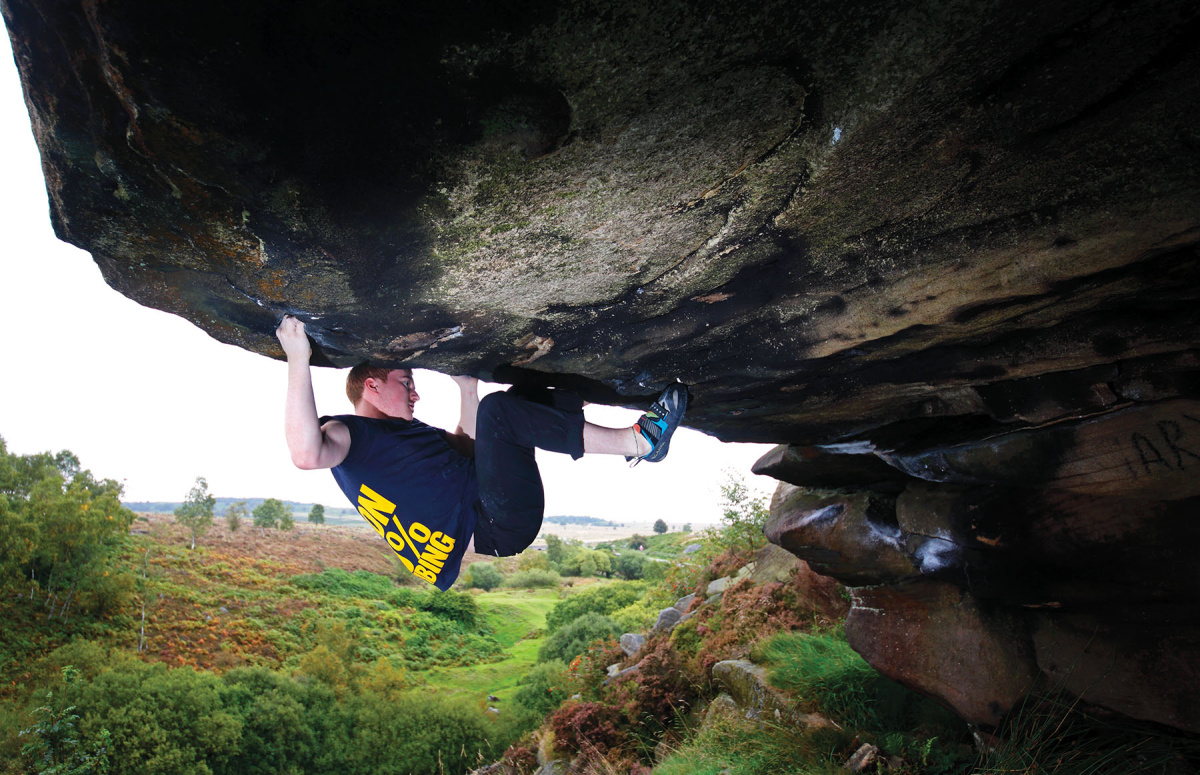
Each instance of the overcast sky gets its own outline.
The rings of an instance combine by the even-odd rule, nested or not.
[[[44,180],[6,33],[0,47],[0,148],[4,169],[0,181],[0,331],[4,332],[0,387],[0,436],[16,454],[70,449],[98,476],[124,481],[126,500],[181,501],[197,476],[206,476],[213,494],[224,497],[272,497],[337,506],[347,505],[328,472],[302,472],[291,467],[282,434],[282,406],[287,372],[282,363],[220,343],[183,319],[140,306],[107,287],[88,253],[56,240],[50,226]],[[724,444],[687,428],[676,434],[666,461],[629,468],[620,458],[590,456],[580,461],[539,451],[547,493],[547,513],[595,516],[620,521],[714,522],[720,517],[718,486],[729,470],[763,494],[773,489],[774,481],[750,474],[749,467],[769,446]],[[417,417],[438,427],[455,427],[458,391],[446,376],[419,370]],[[349,412],[342,371],[313,369],[318,410],[329,414]],[[619,408],[591,406],[587,419],[612,426],[631,425],[637,413]]]

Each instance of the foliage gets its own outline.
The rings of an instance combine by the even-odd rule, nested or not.
[[[215,497],[209,494],[207,480],[203,477],[197,477],[194,485],[189,492],[184,502],[174,512],[177,521],[191,532],[191,548],[194,549],[197,537],[203,535],[213,523]]]
[[[625,705],[624,710],[631,723],[661,728],[673,722],[678,715],[686,711],[697,698],[702,681],[688,673],[680,656],[671,646],[669,639],[659,636],[646,643],[640,656],[639,668],[627,685],[633,689],[632,696]]]
[[[719,717],[700,728],[697,734],[655,767],[655,775],[776,775],[780,773],[803,773],[807,775],[845,775],[846,770],[828,755],[831,750],[841,751],[849,741],[838,730],[804,729],[769,723],[755,723],[732,717]]]
[[[597,576],[610,577],[612,572],[612,555],[605,551],[579,547],[559,564],[561,574],[568,576]]]
[[[104,671],[90,681],[70,688],[69,698],[84,713],[80,729],[82,738],[89,743],[95,742],[106,728],[111,734],[111,758],[120,764],[121,772],[133,775],[168,773],[203,772],[207,765],[224,763],[241,734],[242,721],[223,708],[220,693],[220,681],[213,675],[184,668],[168,669],[162,664],[130,663],[123,671]]]
[[[546,626],[549,631],[557,630],[588,612],[603,614],[609,614],[636,602],[643,596],[646,587],[642,584],[626,582],[616,582],[589,587],[574,593],[562,599],[546,617]]]
[[[521,570],[505,579],[504,586],[514,588],[534,589],[539,588],[557,588],[562,582],[561,576],[555,571],[548,569],[535,569]]]
[[[273,528],[279,525],[285,514],[291,515],[288,509],[279,499],[269,498],[253,510],[253,523],[255,527],[266,528]]]
[[[984,775],[1050,773],[1054,775],[1145,775],[1188,771],[1183,762],[1200,758],[1200,741],[1190,737],[1169,736],[1147,724],[1094,715],[1081,708],[1078,701],[1068,695],[1052,692],[1030,697],[1012,713],[1003,728],[1000,743],[984,751],[971,775]]]
[[[98,615],[113,614],[122,608],[131,589],[129,573],[118,568],[117,556],[127,541],[134,514],[120,504],[121,485],[113,480],[97,481],[70,451],[19,456],[10,454],[0,438],[0,574],[0,587],[22,585],[31,603],[47,609],[49,614],[65,622],[72,607]]]
[[[428,592],[426,598],[421,605],[421,609],[444,619],[457,622],[467,628],[472,629],[477,627],[479,616],[479,609],[474,597],[469,594],[450,590],[443,591],[434,589]]]
[[[322,504],[314,504],[308,516],[308,521],[313,524],[324,524],[325,520],[325,508]]]
[[[610,751],[626,745],[628,741],[627,736],[622,727],[620,710],[597,702],[578,702],[564,705],[551,716],[549,724],[553,732],[556,751],[568,753],[583,753],[589,756],[601,756]]]
[[[545,641],[538,653],[538,662],[557,660],[567,663],[586,651],[589,645],[596,641],[619,636],[621,631],[618,625],[611,618],[595,612],[587,612],[552,633]]]
[[[730,473],[720,488],[723,499],[722,510],[722,526],[714,530],[706,531],[706,538],[719,545],[730,549],[750,551],[755,550],[766,544],[764,530],[769,514],[765,496],[754,497],[743,480]]]
[[[708,675],[712,665],[721,660],[746,657],[755,641],[762,640],[780,631],[787,632],[813,625],[812,616],[804,604],[802,595],[795,585],[776,582],[756,586],[747,579],[731,584],[722,596],[719,606],[704,606],[686,624],[694,628],[700,640],[698,649],[691,657],[693,667],[699,674]],[[684,627],[672,636],[677,639],[685,637],[689,627]]]
[[[532,548],[527,548],[518,555],[517,562],[517,569],[520,571],[537,570],[551,570],[551,566],[550,559],[546,551],[539,551]]]
[[[647,561],[642,555],[630,551],[626,551],[614,558],[613,565],[613,571],[623,578],[629,580],[635,580],[643,578]]]
[[[500,586],[504,581],[504,575],[491,563],[473,563],[468,570],[465,581],[467,586],[488,591]]]
[[[231,533],[236,532],[240,527],[243,521],[247,519],[249,515],[246,506],[245,500],[232,503],[228,506],[225,512],[225,518],[228,528]]]
[[[65,706],[61,700],[54,702],[54,691],[46,693],[46,704],[35,709],[36,723],[18,734],[27,740],[21,748],[21,755],[27,767],[40,775],[107,775],[110,763],[108,756],[109,732],[102,728],[96,742],[89,747],[80,744],[77,726],[80,717],[73,706]],[[77,678],[78,672],[68,665],[62,672],[64,682],[71,683]]]
[[[363,570],[348,572],[339,568],[329,568],[318,574],[304,574],[293,577],[290,581],[293,585],[302,589],[322,592],[343,597],[376,599],[385,600],[398,591],[390,578]]]
[[[668,527],[665,521],[660,518],[655,521],[653,525],[653,531],[657,534],[664,534],[668,531]]]
[[[535,665],[522,679],[514,696],[514,700],[529,709],[545,716],[558,707],[569,696],[568,687],[569,678],[566,664],[558,660],[550,660]]]
[[[279,528],[286,531],[294,529],[295,525],[294,513],[289,508],[285,507],[283,512],[279,516]]]
[[[493,741],[488,722],[478,709],[465,702],[426,694],[408,696],[404,702],[389,702],[367,694],[351,703],[352,714],[350,748],[346,753],[344,771],[391,775],[440,775],[445,772],[463,772],[480,762],[493,760],[506,748],[510,740],[504,739]]]

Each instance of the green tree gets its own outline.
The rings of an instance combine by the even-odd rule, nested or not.
[[[597,576],[610,577],[612,572],[611,555],[607,552],[599,550],[578,547],[561,565],[561,571],[564,575],[573,576]]]
[[[653,531],[657,534],[664,534],[668,531],[668,527],[664,520],[658,518],[653,525]]]
[[[518,570],[524,571],[531,570],[550,570],[551,566],[550,559],[545,551],[541,551],[531,548],[526,548],[518,557]]]
[[[637,602],[645,593],[645,585],[618,582],[601,586],[590,586],[559,601],[546,616],[546,629],[551,632],[563,627],[587,613],[609,614]]]
[[[764,496],[753,497],[744,481],[733,474],[726,472],[726,482],[720,488],[724,500],[719,540],[725,545],[734,548],[753,550],[766,544],[764,530],[769,513]]]
[[[47,704],[35,709],[36,724],[19,732],[26,741],[21,748],[21,755],[30,771],[45,775],[108,775],[110,763],[107,755],[110,742],[110,733],[102,728],[97,735],[98,740],[90,746],[81,745],[78,729],[79,716],[74,706],[66,706],[62,698],[55,702],[52,690],[46,694]],[[62,671],[64,683],[71,684],[78,678],[79,671],[68,665]]]
[[[613,570],[624,579],[633,580],[644,578],[646,561],[643,555],[629,551],[625,551],[614,559],[613,564]]]
[[[266,528],[272,528],[277,527],[284,514],[289,512],[284,504],[278,499],[269,498],[253,510],[253,523],[255,527]]]
[[[325,509],[323,505],[318,503],[313,505],[308,517],[308,522],[315,524],[324,524],[325,520]]]
[[[578,547],[553,534],[546,534],[547,549],[546,553],[550,563],[557,566],[566,560]]]
[[[230,504],[227,508],[225,514],[225,519],[230,532],[236,532],[240,527],[243,521],[249,517],[249,513],[246,507],[246,501],[242,500]]]
[[[598,640],[618,637],[621,633],[621,627],[610,617],[594,612],[588,612],[551,634],[544,643],[538,653],[538,662],[557,660],[569,664],[575,657],[584,653],[592,643]]]
[[[295,526],[295,520],[294,515],[290,508],[285,506],[284,510],[279,516],[279,526],[281,530],[292,530]]]
[[[491,563],[474,563],[469,567],[470,579],[470,586],[488,591],[501,585],[504,581],[504,575]]]
[[[538,664],[530,669],[518,683],[518,687],[514,695],[514,700],[519,703],[543,716],[547,715],[554,710],[569,696],[570,678],[565,664],[557,660],[551,660]]]
[[[214,509],[216,499],[208,491],[207,480],[203,477],[197,477],[194,485],[189,492],[186,499],[174,512],[177,521],[191,531],[191,549],[194,550],[197,537],[204,534],[213,523]]]
[[[127,540],[134,514],[120,504],[121,485],[113,480],[96,480],[70,451],[13,456],[0,438],[0,574],[0,585],[31,584],[45,596],[35,602],[48,608],[51,615],[65,620],[73,606],[103,613],[117,611],[131,591],[131,576],[127,570],[118,571],[114,557]]]

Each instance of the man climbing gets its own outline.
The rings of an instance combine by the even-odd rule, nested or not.
[[[679,382],[668,386],[651,409],[630,428],[609,428],[585,422],[580,397],[562,390],[496,392],[479,401],[476,378],[452,377],[460,389],[460,420],[453,434],[413,419],[413,408],[419,398],[410,369],[384,369],[363,363],[349,371],[347,393],[355,414],[318,417],[309,368],[311,349],[302,321],[286,315],[275,333],[287,357],[289,376],[285,415],[286,439],[294,464],[303,469],[330,468],[342,491],[388,543],[409,572],[445,591],[457,578],[463,555],[469,550],[495,556],[516,555],[532,543],[541,528],[545,497],[534,453],[535,448],[568,454],[576,459],[586,454],[618,454],[636,462],[662,460],[687,407],[687,388]]]

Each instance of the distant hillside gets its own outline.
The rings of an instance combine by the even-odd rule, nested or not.
[[[607,520],[588,516],[560,516],[549,516],[544,518],[543,522],[550,523],[568,525],[588,525],[604,527],[611,527],[624,526]]]
[[[156,514],[173,514],[182,502],[123,502],[125,506],[134,512]],[[244,501],[247,509],[251,511],[264,502],[265,498],[239,498],[221,497],[216,499],[214,511],[217,515],[223,514],[230,505],[236,502]],[[333,517],[358,517],[357,512],[347,507],[335,507],[325,506],[326,518]],[[283,500],[284,505],[291,509],[293,513],[307,515],[311,510],[314,504]]]

